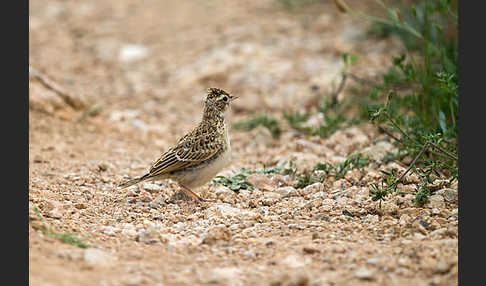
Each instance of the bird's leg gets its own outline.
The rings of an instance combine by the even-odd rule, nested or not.
[[[193,197],[198,203],[205,202],[216,202],[216,200],[214,200],[206,199],[202,198],[195,193],[187,187],[181,184],[179,185],[182,186],[184,191],[189,195]]]

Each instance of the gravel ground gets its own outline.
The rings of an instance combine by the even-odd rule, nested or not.
[[[204,197],[218,200],[198,206],[181,198],[177,185],[170,181],[143,183],[121,191],[113,188],[128,177],[142,174],[157,157],[200,120],[205,89],[211,86],[223,88],[240,97],[233,106],[229,120],[233,123],[263,112],[281,119],[284,110],[304,109],[314,102],[317,92],[328,91],[337,86],[342,68],[342,52],[357,53],[360,59],[351,71],[359,76],[372,78],[388,68],[391,57],[403,51],[400,42],[394,39],[375,39],[366,34],[368,23],[340,14],[330,0],[293,10],[283,9],[277,1],[50,1],[38,0],[30,3],[29,61],[31,66],[45,74],[86,105],[82,110],[76,110],[32,76],[29,86],[29,279],[32,285],[458,285],[458,228],[457,181],[450,184],[443,178],[437,178],[431,187],[436,191],[425,206],[419,208],[412,201],[419,178],[411,174],[397,187],[403,194],[390,196],[379,206],[369,195],[370,185],[380,181],[382,170],[403,172],[408,166],[403,162],[379,163],[382,156],[396,147],[371,124],[362,124],[337,131],[327,139],[300,135],[285,126],[280,139],[274,139],[264,127],[250,131],[230,130],[234,160],[220,175],[233,176],[243,168],[255,169],[293,162],[299,172],[311,169],[319,162],[338,164],[358,151],[374,161],[360,170],[354,169],[338,180],[332,177],[303,188],[295,188],[295,176],[274,174],[252,174],[245,179],[256,188],[236,193],[222,185],[210,184],[195,191]],[[80,248],[49,235],[43,227],[47,224],[53,233],[74,233],[89,248]],[[347,1],[351,5],[365,5],[360,1]],[[346,87],[340,97],[351,93]]]

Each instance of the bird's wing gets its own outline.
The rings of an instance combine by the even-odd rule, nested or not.
[[[165,152],[152,166],[149,172],[150,176],[153,177],[166,173],[179,170],[193,166],[210,159],[222,148],[222,144],[217,139],[217,135],[213,134],[199,134],[197,135],[189,134],[180,139],[177,145]]]

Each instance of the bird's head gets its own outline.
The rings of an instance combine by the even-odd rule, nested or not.
[[[221,89],[217,88],[208,88],[205,103],[205,110],[210,111],[216,112],[223,113],[227,110],[231,102],[237,98],[236,96],[233,96]]]

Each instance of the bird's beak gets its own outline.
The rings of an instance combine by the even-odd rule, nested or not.
[[[230,96],[230,101],[232,101],[240,97],[236,96]]]

